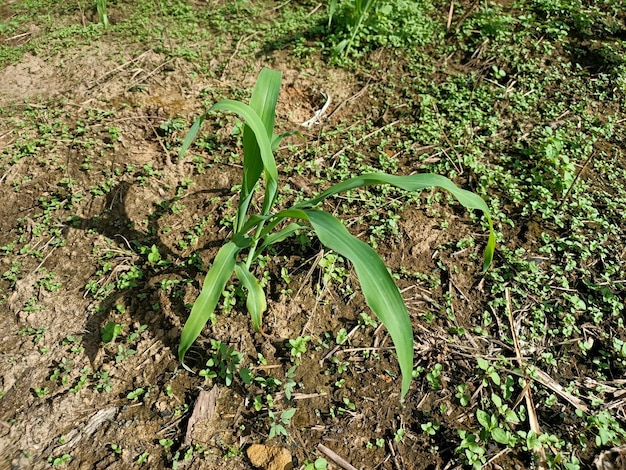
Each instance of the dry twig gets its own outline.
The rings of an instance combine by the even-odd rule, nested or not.
[[[358,470],[348,462],[333,451],[327,447],[322,444],[318,444],[317,449],[323,453],[335,463],[345,470]]]
[[[515,326],[513,315],[512,305],[510,293],[510,289],[507,287],[505,291],[509,321],[516,354],[519,365],[522,370],[524,367],[524,362],[519,343],[519,340]],[[530,429],[538,436],[542,433],[541,432],[535,408],[530,389],[530,387],[525,387],[524,392],[528,415]],[[535,445],[533,450],[538,457],[538,468],[541,470],[548,468],[545,450],[541,445]]]

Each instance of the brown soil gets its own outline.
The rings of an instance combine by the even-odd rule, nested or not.
[[[485,300],[479,262],[482,245],[456,252],[448,244],[470,235],[483,239],[465,213],[443,204],[439,208],[449,226],[417,207],[406,208],[399,223],[399,236],[377,247],[392,272],[405,268],[424,275],[424,281],[400,277],[398,284],[409,307],[415,332],[416,364],[427,371],[441,363],[441,387],[434,391],[423,374],[415,379],[404,405],[399,402],[399,372],[386,329],[358,326],[360,312],[369,312],[360,293],[347,294],[341,286],[321,285],[320,245],[301,246],[289,239],[268,260],[268,304],[263,334],[254,332],[241,301],[230,313],[220,313],[188,355],[189,366],[196,371],[204,367],[213,337],[241,352],[256,376],[284,380],[292,362],[287,340],[309,334],[312,339],[293,380],[298,384],[289,403],[282,392],[273,393],[278,409],[297,408],[285,439],[268,440],[270,421],[266,412],[255,412],[254,398],[269,393],[256,384],[246,386],[237,378],[230,388],[186,371],[176,357],[180,333],[205,274],[193,256],[197,252],[206,267],[229,234],[221,219],[232,215],[242,166],[229,152],[237,153],[231,118],[205,124],[206,135],[215,134],[216,153],[205,152],[203,166],[195,154],[178,159],[176,138],[181,138],[192,119],[202,113],[200,94],[220,98],[252,85],[262,65],[284,72],[276,122],[281,130],[299,129],[303,137],[291,136],[286,142],[306,149],[318,143],[319,127],[300,127],[325,103],[324,93],[333,95],[325,127],[345,122],[357,115],[386,120],[370,111],[378,98],[367,93],[370,79],[347,71],[299,68],[279,51],[251,66],[227,55],[220,64],[221,76],[194,78],[191,64],[150,51],[128,50],[104,38],[94,45],[47,57],[28,54],[0,72],[0,151],[23,153],[0,178],[0,246],[5,247],[18,240],[17,249],[0,258],[0,271],[19,273],[1,278],[0,329],[0,468],[23,469],[50,468],[51,460],[70,453],[69,469],[133,468],[142,454],[148,453],[146,468],[164,468],[180,458],[179,468],[249,468],[258,460],[263,468],[284,468],[285,448],[295,468],[324,455],[317,446],[322,444],[359,469],[448,468],[460,430],[476,419],[457,405],[455,386],[476,375],[472,357],[489,347],[471,334],[471,317],[483,313]],[[40,136],[19,130],[25,115],[36,115],[42,127],[66,128],[73,137],[64,137],[60,131],[33,150],[24,146]],[[531,462],[513,452],[500,455],[492,464],[507,468],[527,468]],[[126,326],[113,343],[103,344],[100,331],[109,321]],[[280,183],[315,188],[314,174],[292,175]],[[141,248],[155,245],[166,264],[150,263]],[[334,349],[338,329],[355,330],[347,342]],[[441,424],[435,437],[424,433],[421,425],[432,421]],[[276,154],[281,167],[291,164],[286,145]],[[183,130],[163,130],[176,118],[184,118]],[[451,324],[460,329],[459,341],[449,342]],[[453,307],[447,319],[439,315],[447,301]],[[280,267],[288,268],[291,284],[280,277]],[[399,172],[413,172],[417,162],[409,162]],[[527,239],[541,235],[534,227],[528,226]],[[59,287],[46,288],[49,272]],[[333,359],[349,364],[340,374]],[[402,440],[393,439],[398,428],[406,431]],[[358,286],[353,272],[347,284]],[[201,403],[204,411],[189,419]],[[355,223],[353,233],[368,229]],[[76,130],[87,122],[84,135]],[[128,395],[142,388],[136,399]]]
[[[2,177],[1,246],[20,237],[42,253],[39,258],[18,257],[22,277],[12,286],[4,279],[2,288],[9,291],[1,318],[2,389],[7,391],[2,402],[1,461],[13,468],[48,468],[49,460],[71,452],[70,468],[126,468],[147,451],[149,468],[158,468],[171,460],[173,452],[160,447],[159,439],[172,439],[183,454],[186,449],[181,441],[200,389],[209,383],[181,368],[175,353],[188,304],[196,297],[203,272],[184,263],[193,250],[198,249],[207,264],[228,233],[217,224],[241,175],[237,163],[213,163],[200,175],[189,158],[177,161],[157,130],[169,117],[198,115],[197,95],[201,88],[227,89],[242,86],[242,82],[190,82],[186,64],[152,53],[130,54],[124,67],[102,58],[111,56],[113,44],[99,43],[97,48],[83,48],[62,61],[29,55],[0,72],[1,107],[18,116],[27,106],[41,111],[45,125],[58,120],[71,129],[95,110],[114,111],[100,125],[119,127],[121,138],[114,142],[104,129],[97,138],[110,146],[84,170],[84,160],[92,150],[60,141],[48,155],[20,160]],[[437,449],[437,443],[422,433],[419,424],[426,415],[442,423],[460,418],[439,413],[451,397],[445,386],[440,393],[413,391],[404,406],[400,405],[397,364],[387,348],[392,345],[384,329],[365,330],[361,327],[335,355],[350,364],[340,389],[325,349],[312,347],[295,373],[297,410],[289,431],[288,449],[296,463],[314,459],[317,443],[322,443],[359,468],[439,468],[453,449]],[[286,340],[309,334],[313,345],[342,328],[352,330],[365,306],[360,294],[346,300],[330,287],[316,293],[314,280],[306,275],[313,264],[302,262],[319,252],[299,253],[289,246],[293,296],[281,294],[281,279],[275,279],[263,336],[253,333],[244,310],[237,309],[208,329],[204,338],[215,337],[243,352],[252,363],[261,352],[268,362],[257,371],[283,380],[290,363]],[[217,407],[209,425],[194,425],[191,441],[207,450],[200,456],[195,453],[190,465],[195,468],[248,468],[250,462],[241,454],[223,462],[223,453],[266,440],[268,422],[252,411],[250,402],[260,390],[218,387]],[[285,73],[277,116],[282,127],[296,128],[325,103],[319,92],[333,89],[334,112],[329,125],[368,107],[368,96],[353,97],[363,86],[346,72],[325,73],[295,70],[277,54],[270,66]],[[392,270],[404,266],[426,274],[437,271],[432,256],[435,247],[453,237],[439,229],[437,221],[409,208],[402,218],[400,243],[381,249]],[[418,317],[441,292],[407,284],[413,310],[422,365],[429,366],[446,356],[431,325],[422,327]],[[126,325],[125,334],[147,324],[131,347],[137,352],[116,364],[117,345],[102,345],[100,330],[108,321]],[[102,288],[116,283],[136,263],[144,265],[143,277],[131,287],[94,300],[84,288],[91,282]],[[175,261],[171,266],[151,268],[136,254],[136,243],[154,242],[164,258]],[[44,198],[60,202],[51,215],[61,233],[42,235],[35,233]],[[154,216],[156,206],[173,202],[176,189],[184,178],[194,179],[177,212]],[[186,230],[209,215],[203,234],[186,250],[177,245]],[[454,276],[459,289],[469,289],[480,281],[475,270]],[[53,273],[62,286],[52,293],[39,286],[44,272]],[[3,147],[15,145],[10,117],[2,119]],[[190,352],[193,366],[200,366],[207,346],[203,342]],[[191,278],[196,281],[176,289],[160,289],[164,280],[184,281]],[[340,351],[374,347],[376,358]],[[148,163],[156,175],[138,183],[136,177]],[[104,183],[113,185],[105,196],[88,190]],[[472,302],[462,301],[458,318],[471,314]],[[110,376],[110,391],[98,387],[103,371]],[[400,444],[393,441],[394,432],[402,427],[408,433]],[[132,402],[126,395],[140,387],[147,392]],[[67,391],[78,384],[83,375],[89,384],[76,393]],[[104,251],[110,264],[106,274],[100,268]],[[23,332],[44,327],[40,339]],[[460,221],[452,221],[453,233],[466,230]],[[36,388],[48,387],[49,392],[39,399]],[[348,398],[356,409],[341,409]],[[312,133],[300,128],[306,139],[316,139]],[[2,260],[4,270],[11,268],[9,257]],[[253,74],[243,80],[244,86],[253,84]],[[75,344],[67,341],[69,336],[83,338]],[[36,299],[36,309],[28,308],[29,299]],[[110,444],[120,445],[121,453],[113,452]],[[73,180],[66,187],[58,183],[65,178]],[[76,194],[85,195],[69,206]],[[61,377],[50,380],[57,369]],[[425,388],[418,379],[414,388]]]

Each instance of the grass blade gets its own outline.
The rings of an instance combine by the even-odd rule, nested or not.
[[[484,256],[483,271],[487,270],[491,264],[495,248],[495,236],[490,211],[484,200],[479,196],[469,191],[460,188],[448,178],[434,174],[419,174],[407,176],[398,176],[381,173],[374,173],[354,177],[334,185],[317,196],[298,204],[293,208],[306,208],[315,206],[328,197],[346,191],[360,187],[382,184],[389,184],[408,191],[417,191],[432,187],[438,187],[449,191],[466,209],[477,209],[482,211],[487,219],[490,231],[489,237]]]
[[[255,258],[264,251],[265,248],[274,244],[282,241],[296,232],[300,230],[308,230],[311,228],[309,226],[304,224],[298,223],[291,223],[286,227],[277,232],[273,233],[269,233],[263,240],[262,244],[258,247],[255,254]],[[273,224],[272,226],[267,228],[273,228]]]
[[[246,246],[233,242],[229,242],[221,247],[214,261],[205,278],[202,289],[192,308],[190,315],[185,324],[181,336],[181,341],[178,350],[178,354],[180,361],[184,363],[184,357],[186,352],[200,334],[211,315],[215,309],[226,284],[232,275],[235,266],[236,258],[239,251]]]
[[[368,306],[386,327],[394,343],[402,375],[401,399],[403,399],[409,388],[412,376],[413,356],[413,336],[412,327],[406,307],[399,291],[384,263],[377,253],[367,244],[350,234],[341,222],[332,215],[322,211],[314,210],[292,210],[283,211],[280,215],[308,220],[322,244],[349,260],[353,265],[355,270]]]
[[[333,18],[337,10],[338,0],[330,0],[329,7],[329,18],[327,27],[330,28],[332,21]]]
[[[271,139],[273,135],[273,131],[275,118],[275,110],[280,88],[282,77],[282,72],[265,68],[263,68],[258,76],[250,101],[250,107],[258,114],[265,126],[266,134]]]
[[[183,158],[186,152],[189,148],[195,139],[200,128],[207,116],[209,111],[207,111],[197,119],[192,126],[188,132],[179,151],[179,158]]]
[[[266,193],[266,199],[273,203],[277,192],[278,182],[278,177],[276,163],[271,148],[271,143],[272,133],[268,135],[265,125],[260,117],[252,107],[238,101],[225,99],[220,101],[211,107],[208,111],[216,111],[220,110],[234,112],[246,121],[246,126],[250,128],[256,138],[256,142],[258,146],[262,163],[265,170],[267,182]],[[271,208],[271,204],[266,208],[264,202],[264,210]],[[246,169],[244,167],[244,175]],[[255,175],[246,177],[249,178]]]
[[[262,323],[262,314],[267,308],[266,298],[263,290],[255,277],[250,272],[244,263],[237,263],[234,268],[237,277],[247,291],[248,292],[246,304],[247,304],[247,308],[251,316],[252,324],[256,331],[259,331]]]
[[[266,164],[262,156],[259,145],[257,131],[256,133],[247,122],[244,128],[243,139],[244,154],[242,187],[235,228],[235,232],[243,225],[256,184]],[[256,113],[261,120],[271,144],[269,149],[273,150],[275,136],[273,132],[275,117],[275,110],[281,83],[282,73],[277,71],[263,68],[258,77],[250,101],[250,106]],[[272,205],[275,193],[270,195],[266,191],[266,199],[273,198],[264,204]]]

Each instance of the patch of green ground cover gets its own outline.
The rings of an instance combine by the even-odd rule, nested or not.
[[[408,156],[417,168],[442,171],[485,196],[498,218],[504,241],[498,260],[500,267],[491,272],[492,293],[496,298],[484,316],[473,319],[477,333],[509,341],[508,328],[498,328],[497,320],[505,322],[504,286],[510,286],[515,308],[527,311],[520,337],[527,349],[534,352],[530,362],[547,372],[573,358],[587,366],[590,378],[600,382],[592,397],[595,406],[588,416],[569,417],[559,398],[540,386],[533,385],[543,423],[561,454],[552,456],[574,465],[574,456],[581,455],[578,433],[592,446],[598,436],[602,446],[619,441],[624,426],[607,412],[598,411],[611,393],[602,389],[604,382],[624,373],[623,301],[624,283],[616,282],[625,278],[621,260],[625,238],[621,220],[626,201],[623,183],[626,172],[622,163],[625,138],[619,125],[603,111],[625,101],[618,85],[623,73],[617,60],[604,72],[590,76],[583,65],[573,65],[555,38],[568,38],[559,20],[553,20],[554,39],[542,40],[536,26],[546,29],[533,13],[527,19],[483,6],[471,17],[448,52],[463,48],[467,58],[489,37],[489,43],[482,47],[483,64],[469,64],[473,72],[450,72],[439,67],[439,52],[410,51],[404,73],[369,86],[376,98],[373,116],[382,116],[390,108],[391,120],[400,119],[398,123],[385,128],[389,118],[354,126],[354,121],[322,133],[320,145],[312,146],[296,159],[291,151],[280,153],[288,175],[304,174],[314,176],[323,186],[362,171],[364,167],[380,170],[404,165]],[[487,392],[476,415],[475,430],[481,445],[487,449],[490,439],[503,446],[533,448],[514,431],[513,418],[508,412],[521,388],[517,377],[503,371],[515,367],[509,359],[499,358],[490,365],[478,364],[472,383],[482,384],[485,376]],[[38,115],[44,124],[23,124],[25,131],[9,156],[18,160],[37,157],[54,150],[54,140],[74,139],[88,143],[87,136],[56,124],[58,114]],[[354,193],[342,201],[341,214],[367,206],[368,217],[387,225],[379,240],[395,235],[393,222],[401,208],[414,201],[395,189]],[[68,197],[66,182],[38,204],[36,227],[41,236],[56,235],[51,229],[56,215],[75,208],[57,204]],[[505,245],[510,236],[524,233],[532,222],[544,232],[538,244]],[[141,247],[136,247],[137,253],[111,253],[99,262],[105,276],[128,256],[137,257]],[[297,10],[281,9],[284,18],[295,17],[293,25],[280,25],[287,36],[300,24],[309,26],[299,5]],[[460,458],[470,459],[467,449],[477,452],[470,433],[459,437]],[[182,22],[203,16],[175,6],[167,14]],[[231,21],[252,12],[245,5],[223,6]],[[195,25],[185,33],[170,33],[176,50],[176,43],[185,44]],[[146,260],[133,260],[133,274],[150,266]],[[129,276],[110,288],[121,290],[135,280]],[[562,384],[575,394],[581,385],[574,381]],[[591,155],[584,175],[574,181],[575,176]],[[142,259],[153,254],[146,239]],[[435,147],[418,155],[414,149],[430,145]],[[140,171],[143,178],[157,177],[148,169]],[[336,157],[322,166],[315,162],[332,155]],[[404,52],[395,49],[395,61],[402,62]],[[196,55],[182,51],[177,54],[195,61]],[[433,72],[450,77],[432,82]],[[393,158],[385,150],[405,150]],[[145,41],[156,36],[156,30],[146,33]],[[252,52],[253,46],[242,49],[244,57]],[[26,248],[26,238],[15,249]],[[438,157],[439,163],[422,163]],[[383,127],[376,135],[360,140]],[[517,418],[526,418],[522,408]],[[15,188],[29,184],[23,180]],[[133,24],[140,25],[139,14]]]
[[[99,196],[104,196],[114,188],[114,174],[111,166],[101,163],[101,156],[114,151],[121,131],[113,125],[107,124],[113,113],[100,110],[86,110],[82,119],[78,119],[59,103],[22,104],[3,111],[0,118],[11,112],[18,112],[8,121],[13,127],[11,144],[4,147],[0,155],[0,167],[6,175],[22,172],[26,175],[12,180],[12,191],[24,195],[22,208],[13,230],[3,233],[1,240],[5,254],[15,256],[20,262],[3,273],[2,277],[14,284],[36,266],[40,267],[45,255],[55,248],[65,246],[68,228],[81,226],[81,220],[75,214]],[[80,159],[68,159],[68,154],[80,155]]]
[[[591,442],[599,447],[619,443],[626,435],[623,423],[603,410],[611,395],[602,391],[602,384],[622,375],[625,367],[622,355],[625,278],[623,247],[626,241],[620,210],[624,203],[624,136],[618,124],[624,91],[615,85],[620,83],[622,71],[615,58],[589,71],[565,54],[558,41],[540,39],[545,29],[534,15],[523,18],[503,13],[493,5],[468,18],[465,45],[468,55],[481,48],[481,61],[472,65],[484,68],[481,76],[475,72],[449,77],[445,82],[419,91],[436,103],[437,112],[425,110],[420,124],[403,128],[414,141],[446,146],[432,121],[438,119],[459,156],[459,163],[443,158],[433,168],[453,176],[463,167],[463,176],[473,182],[472,188],[487,197],[505,235],[499,265],[488,274],[495,299],[477,329],[507,339],[509,334],[494,323],[493,315],[505,315],[504,287],[511,288],[514,308],[525,312],[520,338],[532,355],[530,361],[542,370],[555,371],[556,364],[579,363],[587,377],[598,382],[587,417],[582,413],[563,430],[566,407],[549,390],[532,384],[543,426],[557,436],[559,452],[550,456],[554,465],[568,461],[573,469],[579,456],[593,454]],[[523,243],[530,224],[540,229],[536,245],[512,246],[505,241],[517,233]],[[570,382],[562,384],[574,395],[586,396],[590,390],[581,390],[583,377],[572,376]],[[569,34],[578,34],[563,22],[555,21],[551,30],[560,29],[556,37],[570,39]],[[500,434],[496,442],[518,445]],[[514,367],[509,361],[502,361],[500,367]],[[612,14],[603,10],[604,19]],[[595,16],[590,22],[603,21]]]
[[[313,66],[315,62],[313,58],[324,50],[325,44],[327,13],[324,8],[315,9],[316,5],[303,3],[292,7],[284,7],[277,10],[272,22],[264,25],[263,30],[267,34],[267,38],[259,37],[259,42],[263,42],[263,51],[289,51],[289,55],[295,59],[309,59],[309,66]]]
[[[437,26],[434,13],[437,9],[431,2],[399,0],[371,1],[353,0],[349,1],[338,1],[330,9],[334,10],[329,28],[330,32],[326,40],[329,49],[334,56],[342,55],[356,57],[360,57],[374,49],[382,47],[395,48],[423,48],[442,37],[443,29]]]
[[[102,36],[106,31],[102,26],[95,23],[82,24],[80,20],[81,16],[79,5],[66,5],[55,1],[50,2],[19,2],[8,7],[15,12],[14,21],[20,25],[14,32],[18,33],[23,30],[29,40],[21,41],[16,45],[3,43],[0,47],[0,66],[16,62],[27,52],[47,56],[68,50],[71,46],[82,45],[88,45]]]
[[[589,414],[564,421],[567,407],[548,389],[532,384],[548,440],[556,451],[548,456],[552,464],[575,468],[582,453],[588,462],[598,435],[597,446],[616,444],[625,434],[623,423],[600,410],[611,395],[602,391],[602,383],[623,375],[623,301],[626,273],[623,266],[623,247],[626,242],[620,210],[624,203],[624,137],[617,124],[624,99],[624,71],[620,55],[609,52],[624,47],[620,40],[596,45],[610,57],[590,71],[559,42],[565,38],[573,43],[580,32],[559,19],[540,17],[536,1],[531,9],[506,13],[498,5],[482,6],[466,20],[454,43],[447,46],[449,54],[464,50],[468,71],[438,70],[436,53],[429,59],[419,52],[407,53],[409,78],[389,77],[387,82],[372,85],[372,96],[402,96],[416,115],[412,123],[397,105],[390,114],[400,120],[388,129],[373,121],[323,131],[320,145],[307,151],[306,161],[315,161],[323,155],[335,155],[328,169],[293,163],[294,172],[311,172],[321,179],[345,178],[365,166],[398,165],[400,161],[375,161],[388,140],[411,155],[411,148],[433,146],[413,160],[430,162],[423,167],[464,181],[490,201],[506,240],[516,234],[521,245],[502,246],[500,265],[489,273],[494,299],[484,317],[475,319],[476,332],[508,340],[511,334],[494,323],[493,315],[505,315],[504,287],[511,288],[514,308],[528,312],[522,323],[521,337],[526,349],[538,351],[529,360],[542,370],[554,371],[556,363],[579,362],[588,376],[599,383]],[[500,433],[488,434],[500,444],[529,449],[533,447],[503,421]],[[374,193],[360,193],[347,198],[342,211],[357,203],[372,209],[371,217],[381,208]],[[611,25],[616,2],[603,2],[594,11],[603,14],[586,19],[593,24]],[[587,390],[580,390],[582,377],[572,376],[562,384],[574,395],[586,396]],[[496,372],[502,368],[515,368],[515,364],[502,358],[495,372],[500,383],[518,380]],[[430,69],[448,76],[442,81],[432,82],[420,72]],[[484,403],[498,415],[504,406],[501,399]],[[399,212],[407,200],[395,198],[391,213]],[[361,138],[379,130],[376,136],[362,142]],[[530,226],[537,226],[540,232],[527,234]],[[480,60],[469,58],[479,48]],[[510,401],[511,391],[499,395]],[[409,73],[414,66],[419,72]]]
[[[204,8],[194,7],[188,2],[181,0],[169,2],[152,2],[148,0],[135,2],[118,2],[114,5],[109,5],[110,26],[106,27],[96,21],[85,21],[85,12],[89,12],[90,6],[70,5],[62,7],[58,2],[40,3],[26,2],[10,6],[16,15],[9,24],[14,32],[19,30],[18,24],[23,28],[31,24],[39,31],[30,40],[19,46],[4,45],[0,46],[0,64],[6,64],[18,61],[26,51],[46,57],[67,51],[74,47],[94,45],[105,35],[124,44],[131,42],[174,57],[181,57],[196,64],[202,70],[206,71],[211,57],[221,50],[220,44],[215,42],[214,26],[218,24],[219,10],[230,8],[226,5],[217,11],[208,7]]]
[[[501,296],[505,285],[512,286],[515,306],[522,308],[530,301],[532,314],[524,326],[522,341],[535,342],[548,349],[533,359],[540,368],[548,368],[556,361],[572,357],[585,360],[585,343],[580,341],[579,323],[611,325],[606,339],[614,350],[603,350],[599,357],[609,357],[620,368],[624,363],[618,356],[621,342],[611,331],[618,332],[623,305],[620,300],[623,284],[613,282],[625,277],[620,264],[619,240],[623,240],[616,200],[621,169],[608,172],[606,178],[613,187],[604,193],[576,176],[599,143],[615,132],[614,122],[606,120],[597,102],[608,99],[617,105],[624,99],[610,91],[623,79],[617,58],[611,72],[591,78],[580,64],[573,63],[556,40],[539,40],[546,29],[561,39],[569,30],[558,21],[544,25],[532,11],[524,15],[502,13],[498,6],[484,7],[469,17],[458,37],[460,42],[448,46],[450,52],[461,50],[471,55],[480,45],[483,60],[470,65],[471,73],[455,71],[443,82],[431,82],[423,72],[437,69],[435,53],[432,60],[417,51],[411,53],[414,64],[406,64],[407,77],[391,77],[382,85],[372,85],[377,96],[402,96],[418,116],[411,122],[401,121],[366,140],[361,139],[385,126],[370,120],[354,127],[354,122],[322,132],[320,143],[286,162],[285,173],[313,175],[321,184],[353,175],[364,168],[395,167],[401,162],[384,152],[387,141],[408,152],[417,146],[434,146],[433,150],[414,157],[419,161],[439,160],[438,164],[426,163],[424,167],[464,179],[490,200],[505,233],[519,233],[531,220],[545,231],[539,246],[502,248],[501,266],[490,274],[495,296]],[[575,431],[568,434],[555,430],[561,437],[550,437],[553,447],[563,449],[551,457],[555,462],[566,459],[574,466],[578,450],[573,450]],[[350,213],[356,202],[371,209],[370,217],[380,217],[379,194],[365,192],[347,196],[341,210]],[[490,312],[476,324],[477,331],[489,332],[497,337],[509,333],[496,331]],[[587,431],[591,440],[598,430],[593,413],[588,419],[580,418],[576,425]],[[389,213],[390,228],[396,214],[408,201],[393,197]],[[547,409],[557,406],[549,392],[535,386],[535,393],[546,402]],[[611,157],[607,154],[592,158],[590,165],[606,169]],[[523,446],[517,438],[497,434],[497,443]],[[503,300],[497,298],[490,306],[501,313]],[[315,163],[323,156],[335,156],[323,166]],[[609,376],[599,370],[595,379],[602,380]],[[503,359],[498,367],[513,367],[509,361]],[[599,258],[604,264],[602,271],[593,265]],[[484,405],[497,410],[497,400]],[[390,114],[403,118],[399,107]],[[588,362],[597,366],[605,363],[597,359]],[[389,103],[380,103],[380,115]],[[615,437],[622,432],[616,424]],[[545,323],[551,324],[546,336]],[[392,229],[383,236],[395,234]],[[551,346],[567,344],[566,348]]]
[[[131,14],[111,30],[119,32],[120,37],[126,37],[130,32],[140,42],[152,47],[158,52],[163,52],[171,56],[183,58],[198,65],[201,70],[205,70],[211,57],[215,56],[222,46],[219,41],[223,38],[215,34],[216,24],[220,24],[220,12],[229,7],[225,6],[217,8],[192,6],[188,1],[179,0],[170,2],[158,2],[158,6],[149,1],[132,2]]]

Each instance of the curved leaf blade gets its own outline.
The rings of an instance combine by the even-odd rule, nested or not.
[[[267,307],[265,294],[257,279],[252,275],[244,263],[237,263],[234,268],[237,277],[247,291],[248,293],[246,303],[248,311],[251,316],[252,324],[256,331],[259,331],[262,323],[262,314],[266,311]]]
[[[241,102],[229,99],[225,99],[218,102],[211,107],[208,111],[227,111],[235,113],[245,120],[246,124],[253,132],[259,147],[261,159],[270,179],[277,185],[278,176],[276,163],[271,150],[271,133],[268,137],[265,126],[261,118],[252,107]]]
[[[258,114],[265,126],[266,134],[272,141],[275,116],[275,111],[281,83],[282,79],[282,72],[266,68],[263,68],[260,72],[254,87],[250,102],[250,107]]]
[[[483,199],[475,193],[460,188],[449,179],[443,176],[434,174],[420,174],[405,176],[399,176],[382,173],[373,173],[354,177],[334,185],[320,194],[310,199],[297,204],[294,208],[302,208],[313,207],[325,199],[333,195],[356,188],[382,184],[388,184],[409,191],[417,191],[428,188],[437,187],[447,190],[467,209],[477,209],[482,211],[487,219],[490,231],[488,242],[486,246],[484,256],[483,271],[487,270],[491,264],[495,248],[495,236],[491,214],[487,205]]]
[[[246,123],[243,135],[243,145],[244,151],[242,187],[237,217],[236,230],[243,225],[255,187],[265,166],[264,161],[261,157],[261,153],[256,132]],[[258,77],[250,101],[250,106],[261,119],[270,142],[270,149],[274,151],[275,139],[273,132],[275,117],[275,110],[282,78],[282,73],[271,69],[263,68]]]
[[[264,213],[268,213],[276,197],[278,186],[278,176],[276,164],[272,151],[272,146],[271,142],[272,134],[267,132],[265,123],[252,107],[239,101],[224,99],[213,105],[192,127],[185,141],[191,143],[197,132],[202,121],[210,111],[226,111],[235,113],[246,122],[246,127],[252,131],[260,156],[260,161],[265,172],[267,183],[264,203],[263,207]],[[237,230],[243,224],[254,186],[259,176],[256,172],[260,172],[258,162],[254,157],[249,155],[246,163],[246,153],[244,149],[244,179],[250,188],[248,193],[244,194],[243,189],[237,216]],[[249,153],[255,150],[248,150]]]
[[[178,350],[179,360],[184,363],[184,358],[185,354],[198,337],[211,315],[214,311],[221,296],[226,284],[232,275],[235,265],[237,255],[243,247],[233,242],[229,242],[221,247],[214,261],[205,278],[202,289],[200,294],[194,303],[189,317],[184,325]]]
[[[310,228],[308,225],[299,223],[291,223],[284,228],[276,232],[271,233],[264,238],[262,243],[257,250],[257,253],[262,253],[265,248],[274,244],[282,241],[296,232],[300,230],[309,230]]]
[[[350,234],[343,224],[331,214],[317,210],[286,210],[280,214],[289,217],[293,217],[308,220],[322,244],[349,260],[353,265],[355,270],[368,306],[386,327],[396,348],[396,352],[402,375],[401,400],[405,397],[411,383],[413,360],[413,331],[408,312],[398,288],[393,280],[380,256],[367,244]]]
[[[179,158],[183,158],[186,152],[189,148],[195,139],[198,132],[202,124],[208,115],[208,110],[198,118],[194,123],[188,132],[179,151]]]

